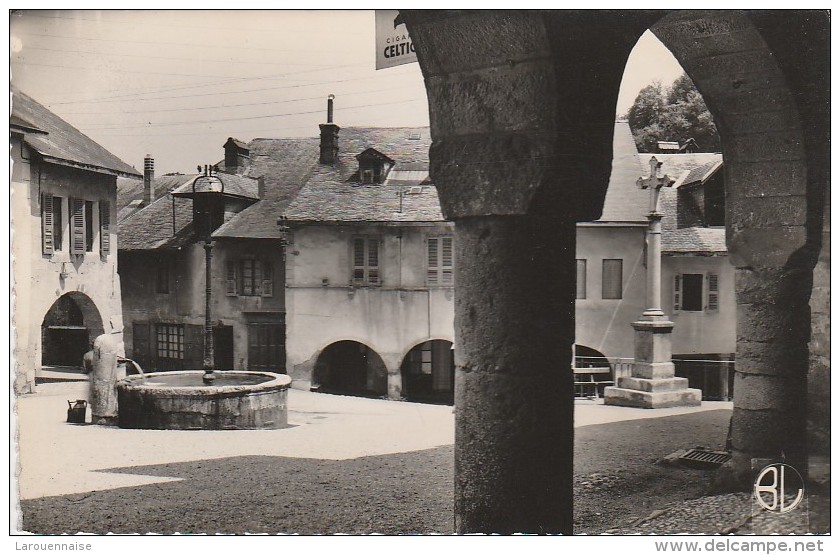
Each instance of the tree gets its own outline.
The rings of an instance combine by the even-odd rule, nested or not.
[[[657,152],[657,141],[674,141],[682,144],[690,138],[694,139],[701,151],[708,152],[716,152],[720,150],[720,141],[714,121],[701,95],[688,75],[684,74],[675,80],[667,90],[663,90],[661,83],[655,82],[641,90],[627,113],[627,118],[639,152]]]

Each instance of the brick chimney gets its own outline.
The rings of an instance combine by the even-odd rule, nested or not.
[[[224,145],[225,153],[225,172],[230,173],[243,173],[247,168],[250,158],[250,152],[247,144],[231,137],[230,136]]]
[[[321,131],[320,140],[320,164],[335,165],[339,148],[338,145],[338,135],[340,127],[333,123],[333,103],[334,95],[330,94],[328,97],[327,112],[327,123],[318,125]]]
[[[144,190],[143,203],[147,206],[155,200],[154,177],[154,160],[148,153],[144,159],[144,177],[143,181],[144,185]]]

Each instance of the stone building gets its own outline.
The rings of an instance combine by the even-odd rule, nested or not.
[[[290,235],[286,261],[287,321],[287,367],[293,379],[323,391],[452,403],[453,381],[454,249],[451,224],[443,220],[435,187],[428,179],[429,128],[343,128],[330,123],[322,125],[320,165],[283,214]]]
[[[112,333],[121,341],[123,329],[119,275],[117,271],[116,184],[118,177],[140,176],[138,172],[24,93],[13,87],[10,123],[11,190],[13,238],[12,253],[14,288],[13,322],[15,331],[15,366],[14,389],[16,393],[32,392],[38,368],[58,366],[82,366],[82,356],[99,334]]]

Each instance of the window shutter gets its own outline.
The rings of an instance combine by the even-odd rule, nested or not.
[[[226,296],[237,296],[237,266],[235,261],[230,260],[226,262]]]
[[[53,194],[44,193],[42,196],[42,252],[49,255],[53,254],[55,249],[54,238],[54,225],[53,202]]]
[[[428,238],[428,246],[427,250],[428,254],[427,277],[427,284],[430,286],[437,286],[439,282],[438,254],[439,238]]]
[[[718,274],[708,274],[707,278],[708,280],[708,302],[707,309],[710,311],[717,311],[719,307]]]
[[[576,299],[586,299],[586,266],[587,262],[586,259],[576,259]]]
[[[353,267],[352,282],[356,285],[360,285],[364,283],[365,273],[365,240],[362,238],[355,238],[353,242]]]
[[[674,311],[679,311],[681,308],[681,301],[680,297],[681,285],[681,275],[677,273],[674,277]]]
[[[441,279],[442,285],[447,286],[451,286],[453,283],[453,269],[454,265],[453,260],[453,237],[445,237],[441,239]]]
[[[85,202],[83,199],[71,198],[71,254],[84,254],[86,245],[85,238]]]
[[[262,278],[261,297],[273,297],[273,275],[272,266],[270,262],[265,262],[263,265]]]
[[[367,240],[368,252],[368,282],[375,285],[380,283],[378,264],[378,239],[372,237]]]
[[[100,249],[101,253],[106,255],[110,253],[110,206],[108,202],[102,201],[99,203],[100,211]]]

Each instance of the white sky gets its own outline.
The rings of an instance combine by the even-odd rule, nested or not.
[[[157,175],[172,171],[191,172],[200,164],[215,163],[223,158],[222,144],[230,136],[246,141],[256,137],[317,136],[319,123],[325,122],[326,95],[336,94],[335,121],[342,126],[428,126],[427,100],[418,63],[376,71],[374,67],[374,15],[372,11],[65,11],[21,11],[10,16],[11,76],[15,85],[130,164],[141,170],[145,153],[155,157]],[[644,34],[628,63],[617,109],[623,115],[641,88],[657,79],[668,85],[683,71],[672,56],[650,33]]]

